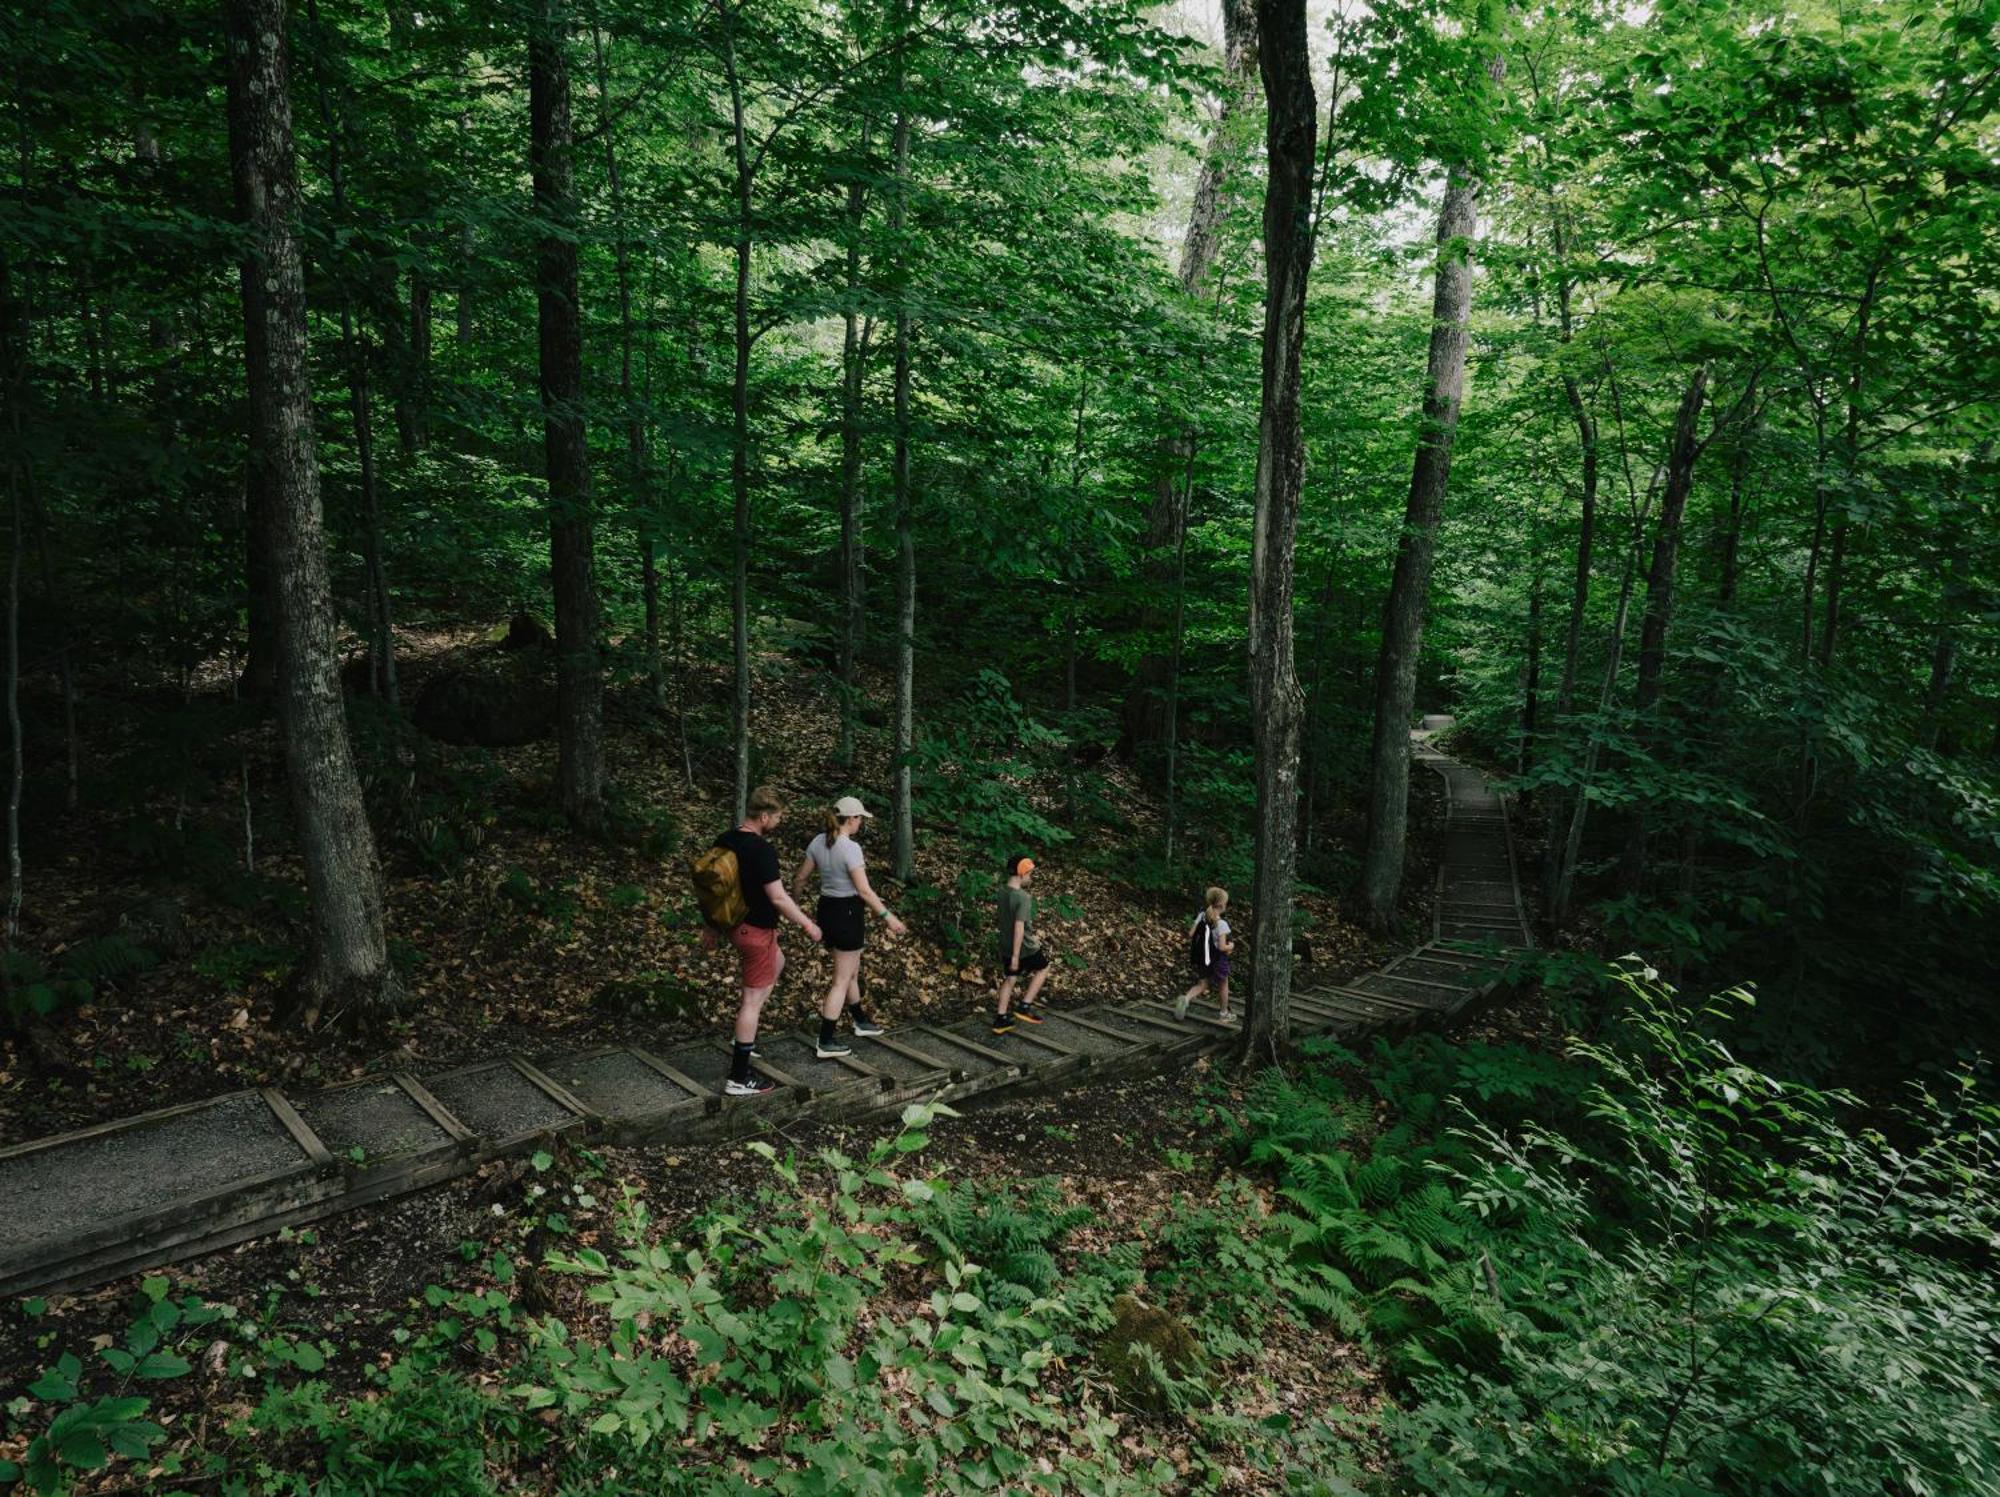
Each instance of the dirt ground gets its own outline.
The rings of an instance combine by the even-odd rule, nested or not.
[[[285,816],[275,729],[248,728],[237,768],[203,801],[161,796],[155,814],[236,833],[245,778],[255,876],[247,896],[146,867],[127,850],[116,815],[86,807],[66,817],[54,864],[33,867],[24,945],[53,967],[91,938],[128,930],[155,955],[151,969],[102,982],[93,1000],[61,1015],[51,1047],[0,1033],[0,1145],[263,1083],[311,1088],[394,1066],[424,1073],[516,1051],[534,1055],[608,1042],[663,1047],[724,1028],[733,1009],[732,963],[701,950],[683,858],[727,824],[724,765],[696,762],[698,791],[686,784],[676,735],[614,692],[607,743],[610,776],[626,806],[668,828],[672,849],[633,835],[584,844],[551,823],[553,743],[490,751],[491,802],[460,835],[474,844],[457,867],[440,875],[382,838],[390,935],[409,999],[408,1014],[363,1037],[331,1024],[309,1033],[284,1019],[284,980],[299,942],[298,869],[280,843]],[[1186,895],[1162,898],[1119,877],[1127,853],[1157,827],[1158,809],[1130,770],[1108,759],[1094,769],[1125,825],[1082,828],[1077,842],[1045,856],[1036,889],[1057,969],[1051,993],[1098,1001],[1152,996],[1177,986],[1184,960],[1181,930],[1207,876],[1190,867]],[[887,810],[887,745],[866,733],[852,774],[834,764],[834,717],[818,674],[789,671],[759,683],[758,740],[798,809],[776,838],[788,858],[817,830],[810,807],[852,787]],[[942,920],[886,878],[887,834],[878,823],[865,837],[880,893],[911,913],[909,938],[872,937],[865,972],[870,1006],[892,1021],[958,1018],[988,1005],[995,972],[942,938]],[[1376,941],[1345,919],[1338,897],[1307,893],[1298,981],[1333,980],[1369,968],[1402,943]],[[831,968],[825,954],[786,929],[789,969],[768,1013],[774,1025],[807,1025]],[[406,703],[440,664],[490,647],[476,630],[412,634],[401,660]],[[1418,776],[1408,906],[1412,924],[1425,918],[1438,798],[1430,776]],[[145,757],[156,724],[128,700],[129,716],[101,724],[87,745],[107,765]],[[920,828],[917,883],[950,892],[968,857],[949,827]],[[1247,932],[1250,913],[1239,896],[1237,928]],[[1054,818],[1051,794],[1030,792]],[[720,679],[696,692],[725,693]]]

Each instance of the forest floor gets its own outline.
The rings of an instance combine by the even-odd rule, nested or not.
[[[223,679],[193,701],[127,692],[119,716],[87,723],[84,809],[67,814],[31,870],[25,942],[52,971],[98,938],[121,933],[149,953],[150,967],[98,980],[94,998],[60,1016],[58,1056],[0,1036],[0,1142],[16,1141],[257,1084],[325,1085],[391,1066],[433,1070],[524,1049],[629,1042],[655,1048],[725,1029],[735,1006],[731,958],[703,952],[683,861],[728,824],[726,748],[695,755],[691,790],[674,724],[645,709],[634,688],[615,689],[607,705],[607,761],[625,832],[593,843],[570,836],[553,815],[554,742],[485,751],[395,743],[374,762],[360,734],[363,768],[417,787],[381,838],[390,940],[410,1000],[407,1014],[365,1038],[332,1026],[310,1033],[284,1021],[284,978],[302,944],[299,870],[289,848],[276,727],[231,706]],[[1057,968],[1047,992],[1053,1004],[1156,996],[1181,984],[1183,920],[1210,876],[1191,866],[1185,893],[1163,896],[1126,877],[1136,849],[1157,838],[1160,809],[1133,772],[1109,757],[1092,769],[1116,821],[1078,827],[1074,843],[1044,853],[1036,890]],[[878,821],[866,838],[878,890],[910,919],[909,938],[873,934],[864,967],[870,1007],[890,1022],[958,1019],[989,1006],[995,974],[983,953],[987,910],[966,911],[971,950],[948,929],[967,852],[950,827],[921,827],[914,887],[900,890],[886,877],[888,827]],[[816,806],[852,790],[887,813],[887,734],[863,729],[854,771],[835,763],[836,701],[825,673],[772,654],[759,662],[755,735],[762,763],[796,808],[775,840],[790,860],[817,828]],[[1344,920],[1337,896],[1307,893],[1297,982],[1331,981],[1370,968],[1394,948]],[[492,652],[493,630],[407,630],[400,641],[403,701],[415,702],[433,670]],[[766,1013],[771,1026],[808,1025],[831,969],[826,955],[787,929],[788,970]],[[1441,801],[1429,776],[1416,776],[1409,919],[1425,919]],[[690,719],[724,715],[729,687],[719,667],[689,678]],[[401,827],[455,847],[449,863],[417,856]],[[1024,787],[1050,820],[1062,820],[1053,786]],[[140,794],[87,793],[135,772],[145,778]],[[158,836],[133,836],[135,797]],[[221,762],[228,771],[211,784],[194,771]],[[240,725],[233,740],[217,742],[214,723]],[[206,860],[187,853],[198,827]]]
[[[530,811],[550,798],[552,744],[477,755],[486,810],[459,866],[439,873],[385,838],[389,914],[413,1009],[373,1041],[292,1029],[281,1021],[282,977],[298,936],[273,888],[298,878],[282,849],[283,803],[252,794],[251,817],[266,844],[249,901],[125,853],[110,810],[75,815],[55,866],[37,870],[33,936],[50,961],[92,936],[179,924],[149,969],[123,978],[62,1020],[70,1065],[52,1070],[11,1040],[0,1051],[0,1139],[23,1138],[262,1082],[330,1083],[389,1064],[436,1067],[525,1048],[624,1041],[656,1046],[723,1028],[732,1009],[731,966],[700,951],[680,859],[728,821],[720,796],[688,791],[674,734],[615,701],[609,761],[624,800],[676,831],[671,854],[632,836],[585,844]],[[156,1387],[153,1411],[174,1446],[214,1447],[257,1398],[256,1349],[282,1342],[320,1348],[334,1388],[366,1396],[368,1369],[389,1365],[425,1308],[495,1287],[496,1262],[533,1264],[547,1245],[534,1224],[558,1201],[580,1246],[613,1245],[624,1200],[643,1199],[662,1237],[771,1183],[770,1165],[741,1143],[580,1151],[494,1163],[472,1177],[168,1269],[174,1293],[234,1307],[190,1376]],[[991,1104],[934,1125],[922,1172],[989,1186],[1046,1179],[1093,1215],[1063,1246],[1061,1261],[1136,1243],[1148,1265],[1169,1261],[1156,1238],[1166,1210],[1233,1212],[1215,1130],[1242,1097],[1236,1079],[1202,1059],[1194,1070]],[[1049,993],[1062,1003],[1156,996],[1180,985],[1182,898],[1159,895],[1117,875],[1122,851],[1143,841],[1160,813],[1129,770],[1100,766],[1122,823],[1092,827],[1043,864],[1051,944],[1063,958]],[[1382,1397],[1378,1375],[1359,1348],[1332,1330],[1280,1321],[1222,1382],[1242,1416],[1369,1410]],[[815,823],[805,808],[850,788],[884,801],[886,748],[869,737],[851,778],[833,766],[831,694],[816,676],[774,672],[761,688],[758,728],[771,775],[802,807],[779,840],[802,844]],[[921,916],[903,941],[875,940],[868,955],[871,1004],[891,1022],[977,1013],[990,1001],[991,970],[965,959]],[[0,1314],[0,1400],[14,1395],[60,1351],[112,1344],[140,1296],[133,1279]],[[1335,898],[1310,894],[1300,982],[1331,981],[1377,964],[1386,948],[1343,920]],[[1134,1459],[1184,1461],[1197,1432],[1186,1416],[1124,1414],[1121,1440]],[[1442,804],[1430,776],[1417,776],[1410,918],[1424,917]],[[826,967],[824,955],[788,941],[793,964],[770,1014],[773,1024],[807,1023]],[[406,640],[406,701],[439,664],[487,646],[465,631]],[[948,828],[928,827],[920,838],[919,879],[950,890],[964,856]],[[860,1147],[862,1130],[795,1118],[773,1135],[781,1151]],[[573,1279],[537,1275],[544,1306],[581,1329],[599,1315]],[[455,1367],[477,1386],[497,1385],[510,1348],[463,1338]],[[266,723],[244,757],[252,787],[278,785],[277,743]],[[241,782],[178,814],[228,826]],[[146,753],[143,711],[107,753]],[[1055,1374],[1056,1396],[1098,1374],[1082,1362]],[[1537,1022],[1523,1009],[1477,1021],[1498,1031]],[[1232,1493],[1263,1489],[1247,1456]],[[725,764],[696,764],[703,785],[722,783]],[[1059,1437],[1039,1457],[1061,1466]]]
[[[167,1269],[174,1293],[237,1311],[214,1329],[190,1376],[149,1386],[168,1447],[231,1448],[227,1426],[251,1416],[274,1347],[317,1347],[334,1391],[372,1398],[370,1373],[401,1356],[413,1324],[486,1293],[561,1319],[574,1334],[601,1334],[603,1311],[585,1300],[583,1280],[534,1272],[532,1264],[552,1242],[538,1226],[556,1208],[571,1228],[560,1247],[614,1249],[627,1200],[645,1203],[654,1241],[680,1241],[706,1212],[752,1210],[757,1191],[773,1183],[770,1165],[743,1141],[662,1148],[559,1149],[555,1158],[498,1160],[472,1177]],[[1205,1058],[1186,1070],[974,1108],[933,1124],[919,1171],[924,1178],[995,1186],[1053,1180],[1063,1204],[1082,1204],[1092,1213],[1056,1254],[1058,1273],[1068,1278],[1083,1257],[1138,1243],[1142,1275],[1172,1272],[1174,1249],[1160,1229],[1172,1218],[1243,1210],[1219,1135],[1245,1099],[1239,1078]],[[1302,1424],[1349,1412],[1361,1462],[1370,1463],[1367,1428],[1385,1394],[1380,1371],[1361,1347],[1330,1324],[1305,1325],[1276,1317],[1253,1352],[1213,1371],[1229,1412],[1251,1421],[1289,1414]],[[63,1351],[113,1344],[143,1299],[130,1279],[86,1292],[52,1297],[35,1317],[0,1309],[0,1401]],[[1214,1435],[1189,1414],[1128,1412],[1114,1414],[1132,1467],[1163,1457],[1185,1472],[1197,1442],[1211,1471],[1219,1456]],[[1552,1045],[1558,1035],[1545,1008],[1532,997],[1460,1023],[1460,1040]],[[805,1158],[828,1146],[856,1156],[887,1126],[787,1119],[770,1136],[781,1153]],[[468,1328],[454,1343],[449,1369],[490,1394],[501,1392],[514,1346],[505,1334],[491,1343]],[[1267,1492],[1270,1476],[1243,1450],[1233,1478],[1206,1489],[1238,1497]],[[1082,1360],[1047,1378],[1048,1397],[1068,1402],[1103,1375]],[[132,1490],[130,1472],[84,1479],[74,1497]],[[1029,1453],[1061,1470],[1066,1453],[1056,1435]],[[913,1311],[891,1294],[871,1302],[870,1315],[893,1318]],[[1253,1208],[1268,1214],[1282,1205],[1262,1181]],[[512,1470],[509,1481],[539,1491],[534,1471]],[[0,1442],[0,1460],[22,1454]]]

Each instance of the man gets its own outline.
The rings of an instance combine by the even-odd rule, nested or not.
[[[1048,961],[1032,931],[1036,904],[1027,889],[1036,867],[1031,857],[1018,854],[1006,861],[1006,881],[998,896],[1000,955],[1003,974],[991,1028],[995,1035],[1009,1034],[1018,1023],[1039,1024],[1043,1022],[1035,1003],[1048,974]],[[1026,973],[1029,983],[1019,1006],[1011,1006],[1016,980]]]
[[[783,801],[774,787],[760,786],[749,795],[744,822],[716,839],[715,846],[729,849],[736,857],[741,889],[748,914],[728,934],[740,957],[742,998],[735,1024],[731,1068],[724,1090],[727,1096],[763,1096],[777,1089],[774,1082],[753,1072],[751,1064],[762,1009],[785,965],[777,930],[780,915],[800,927],[815,944],[821,940],[821,928],[801,911],[783,884],[779,856],[765,836],[781,823],[784,813]],[[713,948],[715,936],[712,927],[704,932],[704,943]]]

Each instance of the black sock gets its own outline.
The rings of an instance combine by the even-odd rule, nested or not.
[[[857,1026],[867,1026],[870,1022],[865,1009],[858,1005],[849,1005],[848,1010],[852,1023]]]
[[[836,1020],[822,1016],[819,1042],[822,1047],[833,1045],[836,1041]]]
[[[751,1077],[751,1054],[755,1042],[735,1041],[733,1045],[730,1080],[738,1082],[747,1082]]]

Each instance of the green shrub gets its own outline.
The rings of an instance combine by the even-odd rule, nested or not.
[[[500,1463],[522,1432],[516,1410],[483,1394],[445,1367],[436,1353],[428,1351],[397,1359],[373,1375],[366,1397],[341,1396],[318,1378],[269,1392],[250,1417],[251,1428],[277,1445],[286,1465],[301,1469],[269,1475],[251,1490],[274,1497],[324,1497],[348,1493],[379,1497],[491,1497],[499,1490],[489,1472],[489,1462]]]
[[[1498,1364],[1490,1378],[1443,1369],[1418,1381],[1419,1402],[1392,1424],[1397,1447],[1424,1491],[1686,1493],[1950,1493],[2000,1489],[2000,1299],[1991,1270],[2000,1199],[1992,1164],[2000,1150],[2000,1114],[1965,1076],[1940,1094],[1922,1093],[1883,1130],[1852,1099],[1759,1073],[1737,1060],[1726,1041],[1743,993],[1698,1013],[1644,975],[1626,974],[1632,1001],[1617,1045],[1576,1044],[1572,1056],[1595,1073],[1582,1126],[1503,1129],[1475,1120],[1462,1131],[1470,1158],[1452,1173],[1460,1197],[1500,1234],[1493,1283],[1505,1308]]]

